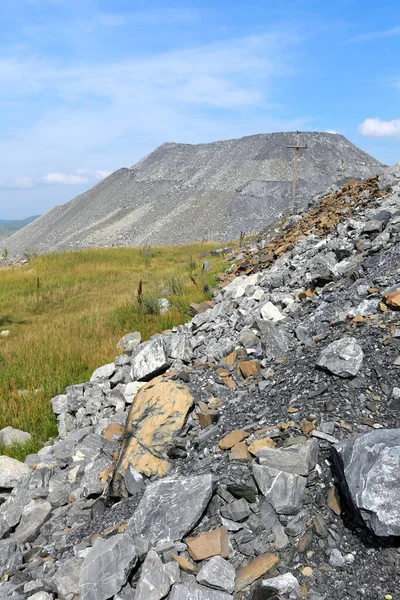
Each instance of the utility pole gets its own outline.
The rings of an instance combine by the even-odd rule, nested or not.
[[[288,145],[287,148],[296,149],[294,162],[293,175],[292,198],[292,202],[293,208],[295,203],[296,189],[297,179],[297,175],[299,156],[299,151],[302,149],[307,149],[307,144],[303,146],[300,143],[300,133],[298,130],[296,133],[296,144],[292,145]]]

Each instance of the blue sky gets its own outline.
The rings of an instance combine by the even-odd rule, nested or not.
[[[172,1],[102,0],[2,0],[0,20],[0,218],[21,218],[48,210],[86,190],[111,171],[131,165],[165,141],[196,143],[272,131],[311,130],[336,131],[389,165],[400,160],[400,3],[396,0],[378,2],[343,0],[328,2],[309,0],[262,1],[230,0]]]

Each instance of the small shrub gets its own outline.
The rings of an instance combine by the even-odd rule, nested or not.
[[[23,255],[24,259],[29,261],[37,257],[38,255],[36,251],[32,249],[26,249],[23,253]]]
[[[184,285],[182,277],[178,276],[174,276],[169,278],[166,283],[167,288],[171,289],[171,293],[175,295],[179,295],[183,294],[184,290]]]
[[[156,315],[160,314],[160,307],[158,298],[154,295],[150,293],[142,294],[138,298],[138,302],[137,304],[138,310],[141,314],[150,315]]]
[[[195,273],[197,269],[197,264],[193,256],[191,256],[186,266],[186,270],[187,270],[190,276],[193,276]]]
[[[5,247],[2,253],[2,257],[5,261],[8,257],[8,249],[6,248]]]

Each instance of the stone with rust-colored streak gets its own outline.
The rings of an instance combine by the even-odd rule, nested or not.
[[[226,435],[220,440],[218,444],[220,448],[226,450],[231,448],[248,437],[250,436],[248,432],[236,429]]]
[[[254,456],[263,448],[275,448],[275,444],[273,440],[269,437],[265,437],[254,441],[250,444],[248,448],[250,453],[254,455]]]
[[[172,380],[167,376],[160,376],[142,387],[136,395],[129,412],[122,445],[116,467],[112,488],[114,494],[120,496],[128,496],[124,480],[125,474],[129,465],[136,471],[149,477],[153,475],[160,477],[164,476],[170,469],[170,463],[167,457],[167,452],[173,441],[174,436],[179,433],[185,421],[188,412],[194,401],[188,386],[182,382]]]
[[[247,378],[259,372],[261,368],[261,364],[256,360],[250,360],[248,361],[241,361],[239,364],[239,368],[241,373],[244,378]]]
[[[278,563],[279,559],[276,555],[267,553],[260,555],[250,562],[247,566],[243,567],[237,572],[235,584],[235,591],[238,592],[251,584],[273,568]]]
[[[219,528],[203,533],[196,537],[186,538],[185,541],[188,547],[189,554],[194,560],[199,561],[209,558],[216,555],[219,555],[226,559],[229,555],[229,549],[227,531],[226,527],[218,527]]]

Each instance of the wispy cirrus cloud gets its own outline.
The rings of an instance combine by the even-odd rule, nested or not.
[[[396,119],[385,121],[378,118],[367,118],[358,126],[358,130],[361,135],[374,138],[396,139],[400,139],[400,119]]]
[[[44,184],[73,185],[92,184],[103,179],[109,175],[110,175],[110,171],[102,170],[79,169],[74,173],[51,172],[39,177],[31,177],[23,175],[20,175],[0,181],[0,189],[30,189]]]
[[[382,38],[386,38],[395,36],[400,35],[400,25],[386,29],[373,31],[357,35],[347,40],[346,43],[352,43],[373,41]]]

